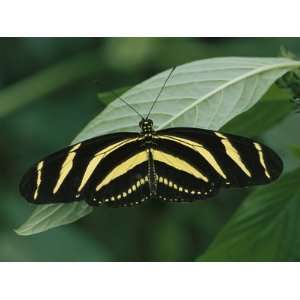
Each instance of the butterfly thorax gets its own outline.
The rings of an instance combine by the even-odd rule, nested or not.
[[[150,119],[142,119],[139,124],[139,126],[141,129],[141,133],[146,136],[151,136],[153,132],[153,121]]]

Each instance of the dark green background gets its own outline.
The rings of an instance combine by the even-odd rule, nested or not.
[[[97,98],[97,93],[133,85],[169,67],[199,59],[218,56],[278,56],[280,46],[284,45],[296,54],[300,54],[300,39],[293,38],[45,38],[0,38],[0,251],[0,261],[178,261],[191,261],[203,253],[223,225],[230,217],[249,191],[241,190],[223,192],[218,197],[206,202],[183,205],[162,205],[158,203],[150,203],[146,206],[128,209],[118,209],[100,208],[78,222],[29,237],[17,236],[13,230],[24,222],[34,207],[23,199],[18,192],[18,182],[24,171],[38,159],[69,144],[79,131],[86,124],[104,108],[105,104]]]

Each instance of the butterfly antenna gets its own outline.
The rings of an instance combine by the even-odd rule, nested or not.
[[[170,78],[173,72],[175,71],[176,67],[173,67],[170,72],[164,83],[159,92],[156,98],[153,102],[148,114],[147,115],[146,119],[148,119],[148,118],[154,107],[157,101],[164,89],[166,85],[166,84]]]
[[[130,104],[119,95],[113,91],[110,92],[116,97],[116,98],[121,100],[123,102],[135,112],[143,119],[144,119],[144,116],[140,113]]]

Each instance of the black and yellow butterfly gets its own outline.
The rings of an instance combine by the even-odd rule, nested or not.
[[[270,183],[281,175],[283,167],[282,161],[274,151],[262,144],[244,137],[207,130],[192,128],[170,128],[154,132],[152,120],[148,118],[153,107],[174,69],[170,73],[153,104],[147,116],[142,118],[139,125],[141,129],[141,133],[125,132],[115,133],[97,137],[72,145],[41,160],[24,175],[20,185],[20,192],[30,202],[40,204],[79,201],[85,200],[89,205],[95,206],[106,205],[112,207],[120,207],[137,205],[151,198],[171,202],[202,200],[213,196],[223,187],[243,187]]]

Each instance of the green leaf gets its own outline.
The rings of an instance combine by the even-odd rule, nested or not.
[[[115,95],[121,95],[130,88],[128,87],[121,87],[123,88],[119,88],[112,91],[109,91],[98,93],[97,97],[99,98],[102,103],[106,105],[113,101],[116,97]]]
[[[292,59],[296,59],[297,58],[296,54],[295,54],[292,52],[287,48],[283,45],[281,45],[280,48],[280,56]]]
[[[256,58],[226,57],[201,60],[178,66],[169,81],[151,115],[157,129],[175,126],[181,126],[198,127],[210,129],[218,129],[236,116],[252,107],[265,93],[276,80],[288,71],[300,66],[300,62],[282,58]],[[74,143],[99,135],[120,131],[138,131],[139,117],[122,102],[118,100],[111,103],[93,120],[85,127],[75,139]],[[169,69],[147,80],[125,92],[122,97],[143,114],[147,114],[152,103],[170,71]],[[56,215],[63,206],[56,210],[55,206],[49,206],[49,211],[50,218],[44,220],[43,231],[59,225],[60,222],[68,223],[73,222],[75,218],[56,220]],[[31,234],[40,230],[33,227],[26,234]],[[73,203],[78,219],[82,216]],[[37,219],[34,223],[40,224]],[[68,208],[73,208],[71,203]],[[55,214],[50,212],[55,210]]]
[[[300,66],[300,62],[282,58],[251,58],[227,57],[201,60],[179,66],[168,83],[151,115],[157,129],[179,126],[191,126],[210,129],[218,129],[236,116],[252,107],[265,93],[277,79],[290,70]],[[80,141],[97,135],[124,130],[135,131],[139,130],[138,125],[139,117],[122,102],[118,100],[111,103],[93,120],[85,127],[74,141]],[[140,112],[146,115],[152,103],[159,91],[170,70],[167,70],[147,80],[127,91],[122,96]]]
[[[75,203],[57,204],[50,204],[38,206],[33,212],[26,222],[17,229],[16,233],[20,235],[29,235],[34,234],[62,225],[66,224],[71,223],[88,214],[92,212],[92,208],[84,202],[73,202]]]
[[[203,261],[296,261],[300,259],[300,189],[299,185],[300,169],[297,169],[276,182],[270,185],[258,189],[247,198],[228,223],[223,228],[206,252],[199,259]]]
[[[276,125],[288,115],[292,110],[291,104],[287,101],[281,101],[276,100],[272,101],[268,101],[260,102],[249,110],[239,115],[228,123],[221,130],[228,133],[232,133],[249,137],[253,137],[258,136],[271,128]]]
[[[283,89],[277,87],[277,85],[273,85],[258,103],[250,109],[237,116],[233,119],[224,125],[221,130],[227,133],[237,134],[249,137],[256,137],[261,135],[265,132],[277,125],[289,115],[293,108],[290,102],[286,100],[290,99],[290,93]]]

